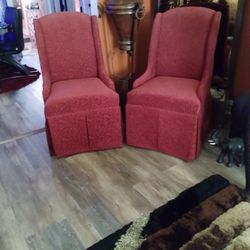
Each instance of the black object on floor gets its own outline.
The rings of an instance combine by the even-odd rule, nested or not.
[[[0,64],[0,93],[2,93],[19,89],[26,86],[31,83],[38,79],[40,75],[39,71],[33,68],[23,65],[27,70],[29,73],[26,75],[23,74],[14,67],[7,64],[1,63]]]

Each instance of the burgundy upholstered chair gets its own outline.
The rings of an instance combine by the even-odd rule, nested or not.
[[[43,79],[43,94],[45,105],[46,128],[47,138],[51,154],[58,156],[66,156],[80,152],[91,151],[119,147],[122,145],[121,115],[119,103],[119,95],[115,92],[113,83],[108,77],[105,72],[103,61],[96,17],[87,15],[80,13],[69,13],[58,13],[45,16],[35,21],[35,28],[38,50],[41,64]]]
[[[126,110],[126,128],[127,144],[134,146],[156,150],[172,155],[185,160],[192,160],[197,157],[201,149],[203,141],[209,125],[210,117],[209,109],[210,105],[210,85],[213,68],[214,55],[221,14],[210,9],[197,7],[186,7],[173,9],[164,13],[158,13],[155,18],[152,33],[147,70],[141,77],[134,82],[133,88],[128,94]]]

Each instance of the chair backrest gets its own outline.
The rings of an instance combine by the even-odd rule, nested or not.
[[[187,7],[183,8],[176,8],[163,13],[156,14],[161,15],[159,27],[158,26],[159,31],[158,46],[154,47],[157,49],[156,54],[156,75],[190,78],[200,80],[203,72],[207,52],[207,48],[210,37],[210,33],[215,17],[217,17],[218,13],[210,9],[198,7]]]
[[[220,28],[219,29],[218,37],[215,54],[214,67],[214,75],[217,75],[222,77],[226,76],[227,72],[228,64],[227,66],[228,60],[228,59],[226,55],[227,49],[227,40],[229,24],[229,6],[226,4],[217,3],[211,2],[195,2],[190,4],[186,6],[190,6],[203,7],[211,9],[215,11],[219,11],[221,14]]]
[[[91,77],[97,77],[97,62],[95,44],[92,31],[93,19],[89,16],[81,13],[71,12],[65,12],[63,13],[53,13],[35,20],[35,29],[37,42],[37,46],[40,58],[43,74],[45,70],[49,71],[50,79],[52,83],[58,81]]]
[[[24,48],[23,28],[22,19],[22,10],[14,7],[6,7],[5,12],[5,16],[4,21],[7,26],[8,24],[8,31],[1,40],[0,47],[0,55],[15,54],[20,53]]]

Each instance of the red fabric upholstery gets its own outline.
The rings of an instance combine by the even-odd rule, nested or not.
[[[194,12],[193,8],[189,8],[183,12],[181,8],[177,11],[171,11],[166,15],[162,15],[159,41],[157,55],[157,64],[156,68],[157,70],[156,75],[163,75],[190,78],[200,80],[203,68],[203,64],[205,49],[206,47],[207,35],[210,29],[211,18],[211,14],[204,15],[202,8]],[[186,22],[182,20],[188,20]]]
[[[196,93],[199,83],[199,81],[191,79],[178,78],[174,77],[158,76],[146,82],[139,88],[135,88],[128,96],[128,100],[129,104],[133,104],[137,105],[148,106],[154,108],[169,109],[178,112],[193,113],[197,114],[200,108],[200,102],[198,97]]]
[[[116,93],[105,85],[103,83],[99,78],[84,78],[82,79],[78,79],[63,81],[56,82],[52,85],[51,89],[51,93],[46,102],[45,107],[45,112],[47,116],[59,114],[65,114],[79,111],[80,110],[92,109],[105,108],[109,108],[115,106],[119,106],[119,101]]]
[[[97,76],[97,67],[96,56],[93,37],[92,35],[91,18],[80,13],[63,13],[67,15],[58,14],[48,15],[41,18],[39,22],[40,23],[44,38],[44,43],[47,54],[47,64],[49,65],[51,74],[51,81],[54,82],[58,81],[78,78],[93,77]],[[70,64],[64,62],[70,60]]]
[[[167,153],[185,160],[194,160],[199,154],[209,121],[210,94],[209,91],[213,67],[214,54],[219,26],[220,20],[220,13],[214,11],[209,9],[196,7],[186,7],[173,9],[164,13],[157,14],[154,22],[149,53],[148,66],[146,72],[138,79],[134,82],[133,89],[128,94],[126,113],[127,144],[152,149]]]
[[[45,105],[46,129],[48,142],[51,154],[58,156],[66,156],[81,152],[120,147],[122,143],[121,116],[119,102],[119,96],[114,90],[114,84],[105,72],[100,44],[96,17],[92,17],[79,13],[72,13],[68,12],[47,15],[35,21],[35,27],[37,44],[41,65],[43,77],[43,94]]]

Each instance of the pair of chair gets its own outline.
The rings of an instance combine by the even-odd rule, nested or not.
[[[145,74],[135,81],[132,89],[128,94],[126,109],[126,130],[127,144],[134,146],[157,150],[176,156],[185,160],[191,160],[196,158],[201,148],[202,142],[209,123],[209,88],[212,74],[214,54],[220,19],[220,14],[209,9],[192,7],[174,9],[163,14],[157,14],[154,23],[149,54],[148,66]],[[35,29],[43,76],[43,95],[45,103],[46,130],[51,153],[57,156],[64,156],[80,152],[119,147],[122,146],[122,132],[121,117],[118,94],[114,91],[114,85],[105,72],[104,68],[96,18],[79,13],[60,13],[46,16],[35,21]]]

